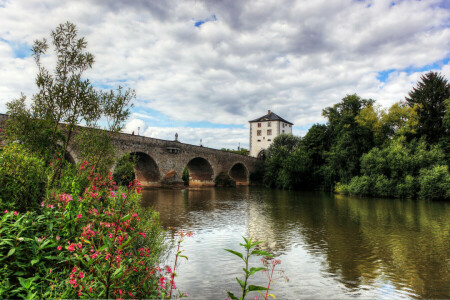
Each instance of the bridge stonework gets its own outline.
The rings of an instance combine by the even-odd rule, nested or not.
[[[135,171],[136,176],[143,186],[152,186],[183,185],[182,175],[185,168],[187,168],[190,176],[189,181],[189,186],[214,186],[216,177],[224,173],[236,182],[236,185],[246,185],[250,184],[250,174],[258,169],[261,165],[262,161],[252,157],[242,155],[210,148],[182,143],[177,141],[171,141],[120,133],[113,138],[113,144],[116,150],[115,153],[117,160],[127,154],[135,155],[138,159],[137,160]],[[77,152],[76,145],[69,144],[68,151],[73,161],[77,163],[81,161]],[[0,114],[0,128],[4,128],[4,122],[8,116]],[[114,172],[115,164],[110,171]]]

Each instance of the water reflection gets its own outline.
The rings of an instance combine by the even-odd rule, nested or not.
[[[229,262],[233,259],[222,248],[231,248],[240,242],[240,235],[252,236],[265,242],[262,247],[282,258],[284,267],[291,281],[274,292],[280,298],[298,298],[399,297],[450,298],[450,206],[445,203],[433,203],[421,201],[406,201],[387,199],[364,199],[317,193],[281,191],[250,187],[243,187],[234,189],[162,190],[149,190],[144,193],[143,206],[153,206],[159,212],[162,225],[195,231],[198,236],[195,242],[190,242],[185,246],[191,250],[193,258],[180,272],[180,282],[190,289],[190,294],[196,297],[218,297],[217,292],[235,285],[234,278],[241,268]],[[222,273],[216,276],[213,268],[221,269]],[[222,275],[228,275],[229,281],[224,283]],[[191,279],[193,273],[197,280]]]

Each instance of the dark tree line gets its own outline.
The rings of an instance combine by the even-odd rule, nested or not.
[[[323,110],[323,115],[327,120],[327,124],[314,124],[303,138],[287,135],[277,137],[267,152],[265,167],[264,183],[271,187],[289,189],[320,189],[360,195],[395,197],[419,197],[427,199],[450,199],[450,176],[448,168],[450,137],[449,129],[450,85],[447,79],[439,73],[429,72],[423,76],[404,101],[396,103],[386,110],[377,105],[373,99],[363,99],[355,94],[346,96],[338,103]]]

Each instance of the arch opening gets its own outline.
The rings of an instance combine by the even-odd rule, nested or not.
[[[248,184],[248,171],[244,164],[240,163],[237,163],[233,165],[229,172],[229,176],[235,181],[237,185]]]
[[[266,158],[265,150],[264,149],[260,151],[257,156],[257,159],[261,160],[265,160]]]
[[[198,182],[208,182],[213,184],[213,177],[214,173],[211,164],[205,159],[201,157],[197,157],[189,161],[189,162],[186,167],[188,171],[189,177],[189,185],[195,185],[197,181]]]
[[[134,171],[136,179],[140,181],[142,185],[146,186],[147,185],[154,185],[160,182],[160,174],[158,166],[154,160],[147,154],[140,152],[135,152],[130,154],[135,163],[134,166]]]

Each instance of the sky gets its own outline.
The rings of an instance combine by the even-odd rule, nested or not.
[[[19,97],[22,92],[29,98],[36,92],[35,81],[37,69],[30,50],[35,40],[45,38],[50,41],[50,32],[60,24],[69,21],[77,25],[80,35],[88,40],[88,49],[95,57],[95,65],[84,74],[98,89],[114,89],[119,86],[134,89],[137,94],[131,116],[123,130],[146,136],[172,140],[177,132],[180,141],[215,148],[249,148],[249,121],[265,115],[269,109],[294,124],[293,133],[302,137],[313,124],[327,122],[321,115],[323,109],[337,103],[348,94],[357,94],[362,97],[374,99],[384,108],[404,99],[422,75],[431,70],[439,72],[450,80],[450,2],[443,0],[402,1],[368,0],[250,0],[246,1],[230,0],[203,1],[197,0],[172,0],[160,1],[140,0],[128,1],[0,0],[0,113],[6,113],[6,103]],[[42,62],[50,68],[54,65],[55,58],[50,50]]]

